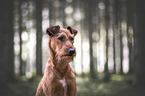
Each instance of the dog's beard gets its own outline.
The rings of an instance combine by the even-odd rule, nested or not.
[[[62,56],[61,58],[63,62],[67,62],[68,63],[73,60],[73,56]]]
[[[63,55],[61,56],[56,56],[57,60],[57,62],[66,63],[68,63],[73,60],[74,56],[67,56]]]
[[[67,63],[71,62],[75,56],[75,54],[71,55],[72,54],[66,53],[62,51],[58,51],[60,52],[56,53],[55,57],[55,59],[56,57],[58,62]],[[62,52],[64,53],[62,55]]]

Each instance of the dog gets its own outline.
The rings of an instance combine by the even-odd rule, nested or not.
[[[38,86],[37,91],[35,96],[75,96],[77,95],[76,84],[76,78],[74,73],[72,69],[69,64],[69,62],[73,60],[73,59],[76,55],[76,50],[74,46],[73,47],[74,39],[74,38],[78,32],[76,29],[68,25],[66,29],[62,28],[61,29],[59,25],[55,25],[47,28],[46,32],[49,36],[49,41],[48,45],[49,45],[50,56],[45,67],[44,75],[43,76]]]

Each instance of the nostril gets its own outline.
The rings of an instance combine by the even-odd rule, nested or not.
[[[75,53],[75,49],[71,48],[69,49],[68,50],[69,54],[73,55]]]

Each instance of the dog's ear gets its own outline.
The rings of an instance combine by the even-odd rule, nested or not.
[[[60,26],[59,25],[56,25],[49,27],[46,29],[46,33],[50,36],[54,36],[55,35],[59,32]]]
[[[74,34],[74,36],[79,32],[74,28],[70,26],[67,26],[67,29],[72,33],[70,34]]]

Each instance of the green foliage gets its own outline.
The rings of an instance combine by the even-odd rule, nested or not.
[[[99,75],[103,75],[99,73],[98,78],[99,79],[93,80],[92,80],[87,77],[77,77],[77,82],[78,96],[144,96],[145,94],[144,89],[142,88],[139,87],[141,86],[137,86],[133,83],[135,82],[134,76],[130,75],[124,75],[126,76],[118,75],[112,75],[110,79],[110,80],[111,81],[106,83],[102,78],[102,76],[99,76]]]
[[[140,86],[138,86],[134,85],[134,76],[130,75],[124,75],[126,76],[118,75],[112,75],[110,79],[110,82],[105,82],[102,77],[103,77],[103,74],[98,74],[98,75],[97,79],[91,79],[87,76],[82,76],[84,77],[78,76],[77,77],[77,91],[78,96],[145,96],[144,88],[140,88]],[[41,79],[40,75],[35,77],[31,79],[28,79],[24,81],[20,81],[16,83],[12,83],[8,85],[15,94],[10,96],[34,96],[36,91],[37,87],[38,84]]]
[[[41,79],[41,76],[36,76],[30,79],[27,79],[27,78],[23,76],[24,77],[20,77],[19,79],[20,81],[13,83],[9,83],[9,87],[12,91],[14,93],[9,95],[11,96],[35,96],[35,91],[37,90],[37,86],[39,83]]]

